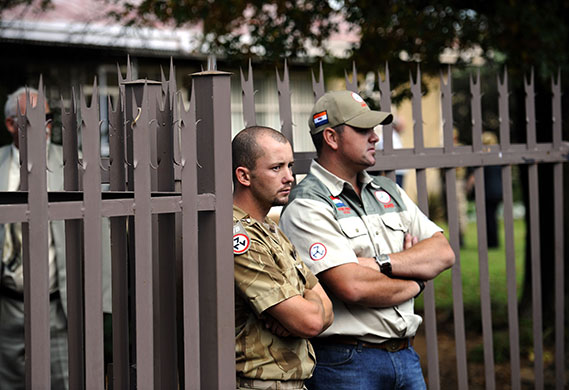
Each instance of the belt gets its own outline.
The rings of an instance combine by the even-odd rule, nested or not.
[[[4,286],[0,286],[0,295],[4,297],[12,299],[17,301],[24,302],[24,296],[23,292],[20,292]],[[60,298],[60,294],[59,290],[55,290],[49,294],[49,298],[50,302],[54,301]]]
[[[402,338],[392,338],[380,343],[371,343],[362,341],[353,336],[341,335],[333,335],[333,336],[313,338],[310,342],[317,344],[338,344],[360,346],[364,348],[381,349],[390,352],[396,352],[411,347],[414,341],[414,337]]]
[[[288,380],[284,381],[280,380],[265,380],[255,379],[249,378],[237,377],[236,382],[238,388],[252,389],[275,390],[300,390],[304,389],[304,380]]]

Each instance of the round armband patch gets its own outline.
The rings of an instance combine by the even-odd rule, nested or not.
[[[310,258],[314,261],[318,261],[322,259],[326,256],[327,250],[325,246],[321,243],[315,243],[310,246],[309,252]]]
[[[245,253],[249,249],[250,245],[250,240],[248,236],[246,234],[238,233],[233,236],[233,247],[234,253],[235,255],[239,255]]]

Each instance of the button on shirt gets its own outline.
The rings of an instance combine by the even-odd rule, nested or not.
[[[316,363],[312,347],[307,339],[293,336],[280,337],[271,333],[265,326],[265,310],[296,295],[303,295],[306,288],[313,288],[319,281],[300,259],[294,247],[274,222],[268,218],[261,222],[252,218],[237,206],[233,206],[234,237],[235,303],[235,321],[236,367],[237,375],[241,377],[268,380],[302,380],[310,377]]]
[[[422,241],[443,230],[425,216],[403,190],[392,181],[384,177],[373,177],[363,171],[358,178],[361,185],[361,197],[357,195],[351,184],[337,177],[313,160],[309,175],[294,188],[280,219],[280,226],[297,248],[301,257],[316,275],[328,269],[344,264],[358,262],[357,257],[370,257],[403,251],[405,233],[409,233]],[[380,343],[387,339],[413,336],[423,320],[414,313],[414,299],[392,307],[374,308],[344,303],[327,290],[333,304],[335,322],[321,336],[328,336],[337,334],[354,336],[368,342]]]

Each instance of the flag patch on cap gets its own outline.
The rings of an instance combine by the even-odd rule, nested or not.
[[[324,111],[316,114],[314,114],[313,119],[315,127],[317,127],[324,124],[328,124],[329,123],[327,115],[327,111]]]

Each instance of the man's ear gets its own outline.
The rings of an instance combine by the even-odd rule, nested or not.
[[[251,182],[250,176],[250,172],[248,168],[241,166],[240,166],[236,168],[235,173],[238,182],[242,185],[246,187],[250,186]]]
[[[333,150],[337,150],[338,149],[339,139],[338,140],[339,134],[332,128],[328,127],[323,130],[323,142],[328,145],[329,148]]]

